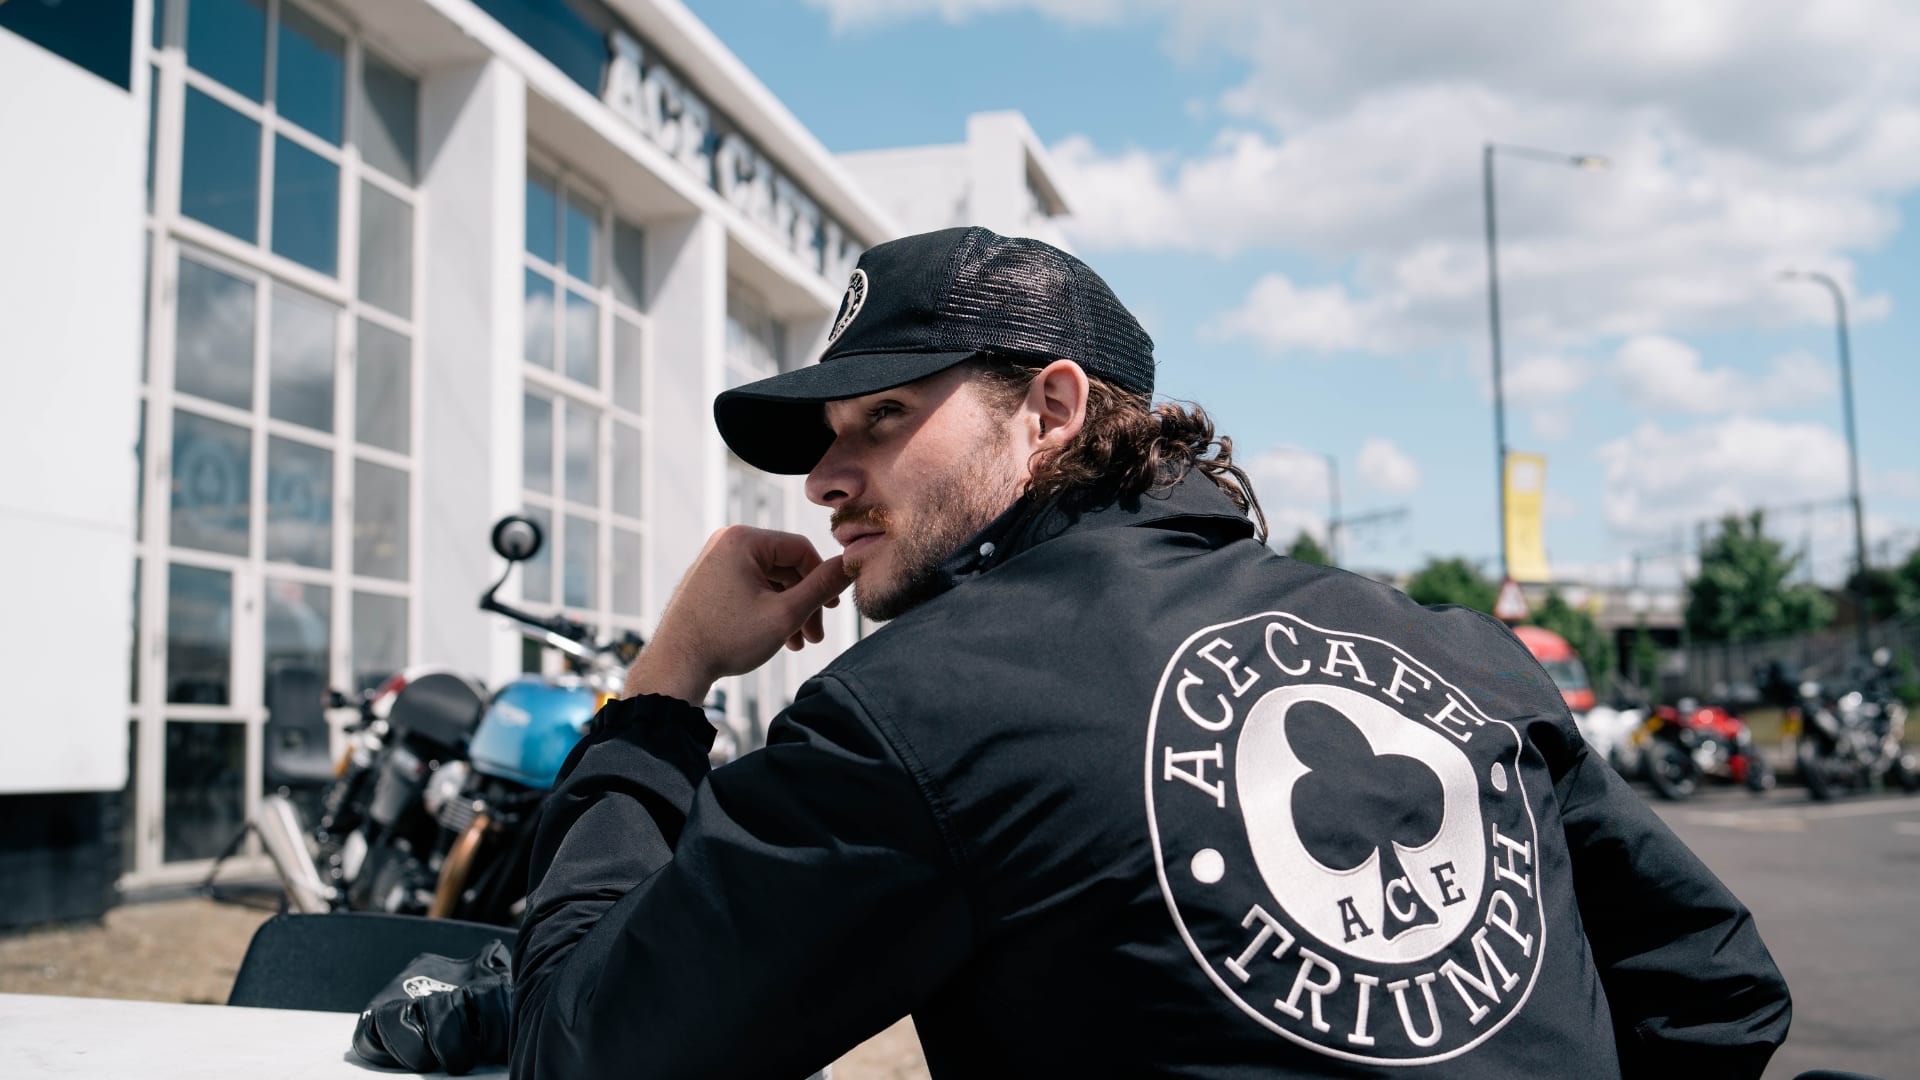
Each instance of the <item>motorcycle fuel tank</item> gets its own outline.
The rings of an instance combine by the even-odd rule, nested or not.
[[[538,789],[551,788],[565,759],[582,737],[599,704],[600,694],[579,682],[556,682],[536,676],[524,676],[502,688],[490,704],[469,744],[472,767],[481,774],[510,780]]]

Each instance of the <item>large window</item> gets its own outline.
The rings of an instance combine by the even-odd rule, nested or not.
[[[257,800],[267,669],[278,662],[310,666],[337,690],[360,690],[406,663],[411,635],[418,477],[415,448],[418,329],[415,316],[417,83],[353,36],[349,24],[321,4],[278,0],[165,0],[152,5],[147,330],[142,359],[141,506],[136,561],[136,773],[140,823],[129,868],[143,872],[216,855]]]
[[[551,163],[534,160],[527,166],[523,307],[523,487],[526,512],[541,524],[549,539],[540,556],[524,568],[523,599],[535,606],[562,609],[602,629],[645,629],[639,619],[645,609],[646,491],[647,324],[644,316],[643,237],[640,230],[613,212],[606,197]]]
[[[727,305],[725,378],[729,388],[778,374],[786,364],[785,330],[758,293],[738,281],[729,282]],[[767,725],[786,703],[784,692],[791,662],[782,650],[756,671],[729,681],[727,713],[738,748],[749,751],[764,743]],[[727,522],[784,531],[792,527],[788,517],[789,493],[796,485],[791,481],[759,471],[729,453],[727,475]]]

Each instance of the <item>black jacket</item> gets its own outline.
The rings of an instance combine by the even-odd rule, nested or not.
[[[935,1077],[1076,1076],[1757,1076],[1789,1025],[1787,989],[1744,908],[1581,741],[1554,685],[1505,627],[1465,608],[1424,609],[1386,585],[1275,555],[1213,484],[1196,474],[1163,494],[1073,517],[1016,505],[945,564],[949,589],[840,655],[772,725],[767,747],[708,774],[709,729],[698,709],[660,697],[609,704],[567,764],[538,829],[516,994],[515,1076],[801,1077],[910,1012]]]

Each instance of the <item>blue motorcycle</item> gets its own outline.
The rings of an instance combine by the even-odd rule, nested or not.
[[[258,825],[293,907],[299,911],[373,910],[512,925],[522,916],[534,820],[564,761],[601,705],[618,694],[627,666],[645,643],[631,631],[611,640],[597,640],[592,627],[561,615],[541,616],[517,609],[496,596],[515,566],[537,555],[545,538],[536,522],[511,515],[494,526],[491,545],[509,566],[480,599],[480,609],[512,619],[524,634],[563,653],[567,670],[557,675],[522,675],[490,695],[475,681],[445,669],[419,668],[400,673],[368,698],[310,827],[293,800],[269,795]]]

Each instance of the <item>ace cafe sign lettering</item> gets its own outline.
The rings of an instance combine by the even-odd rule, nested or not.
[[[863,249],[820,210],[819,206],[738,131],[718,131],[708,104],[659,61],[645,62],[641,42],[617,28],[607,37],[610,56],[602,77],[601,99],[652,142],[824,278],[837,284],[848,277]]]

